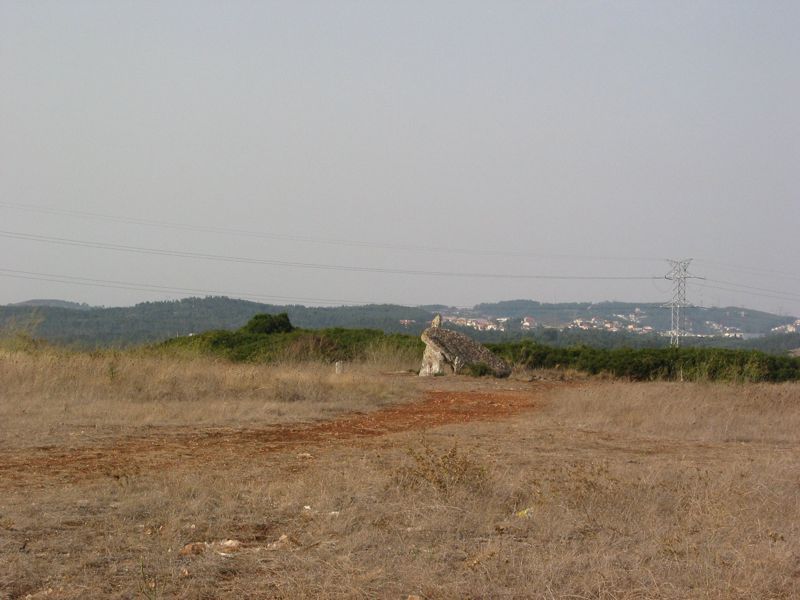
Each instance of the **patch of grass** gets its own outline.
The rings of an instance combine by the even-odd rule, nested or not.
[[[0,443],[7,446],[56,444],[89,445],[109,437],[150,427],[227,427],[243,424],[254,427],[286,422],[322,419],[353,411],[368,412],[392,402],[406,401],[413,396],[397,381],[379,374],[387,365],[376,355],[369,361],[347,364],[344,373],[338,375],[331,364],[320,362],[262,364],[258,363],[234,363],[219,358],[164,355],[132,351],[75,352],[47,347],[32,349],[28,347],[22,350],[0,350],[0,380],[2,384],[0,403]]]

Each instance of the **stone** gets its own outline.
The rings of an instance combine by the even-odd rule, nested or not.
[[[301,542],[292,536],[286,534],[282,534],[279,539],[266,545],[266,548],[272,550],[286,549],[290,549],[293,547],[297,547],[302,546]]]
[[[190,556],[203,554],[208,548],[208,544],[204,542],[193,542],[185,545],[179,552],[179,556]]]
[[[421,338],[426,345],[419,376],[442,375],[451,372],[455,374],[470,366],[486,365],[495,377],[507,377],[511,372],[510,366],[482,345],[476,342],[464,334],[443,328],[439,325],[434,325],[423,331]]]
[[[228,539],[210,543],[208,542],[192,542],[185,545],[179,552],[179,556],[194,556],[203,554],[208,550],[212,550],[222,556],[229,556],[242,549],[242,545],[240,541],[232,539]]]
[[[242,546],[241,542],[239,540],[231,539],[226,539],[218,542],[219,549],[226,552],[236,552],[240,550]]]

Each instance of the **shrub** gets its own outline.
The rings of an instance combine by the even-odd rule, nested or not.
[[[472,456],[460,451],[455,444],[448,450],[440,454],[431,448],[427,443],[423,441],[421,451],[409,448],[407,452],[409,461],[398,469],[395,475],[396,482],[403,487],[414,489],[426,486],[430,486],[438,492],[444,494],[448,494],[459,488],[465,489],[471,492],[479,492],[484,490],[489,482],[487,468]]]
[[[385,355],[395,354],[406,359],[413,357],[421,361],[424,344],[416,337],[398,334],[386,334],[379,330],[338,328],[315,330],[306,330],[293,327],[286,313],[276,315],[261,314],[254,317],[243,327],[235,331],[215,330],[192,336],[170,339],[158,346],[159,350],[217,356],[238,362],[265,362],[319,360],[331,362],[338,361],[367,360],[375,357],[377,348]]]
[[[494,374],[492,369],[487,365],[483,363],[477,363],[473,364],[470,364],[464,367],[461,372],[464,374],[475,377],[480,377],[492,375]]]
[[[528,368],[571,368],[592,374],[608,373],[618,377],[637,381],[686,379],[693,380],[757,382],[765,381],[776,382],[800,379],[800,358],[771,355],[756,351],[735,350],[715,348],[694,348],[604,349],[579,346],[568,348],[552,347],[527,341],[489,345],[491,350],[509,362]]]
[[[294,330],[286,312],[275,315],[267,314],[263,313],[253,316],[250,320],[240,331],[252,334],[261,334],[263,335],[275,333],[287,333]]]

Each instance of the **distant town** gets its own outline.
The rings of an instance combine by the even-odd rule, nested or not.
[[[564,330],[601,331],[616,333],[620,332],[642,335],[670,335],[669,323],[663,323],[663,314],[659,315],[662,322],[662,327],[652,325],[650,312],[638,307],[627,313],[615,313],[609,316],[580,317],[562,321],[544,321],[532,316],[518,317],[464,314],[460,311],[442,313],[442,321],[453,326],[481,331],[495,331],[499,332],[514,331],[525,332],[547,327]],[[741,339],[773,334],[795,333],[800,331],[800,319],[757,332],[747,331],[742,327],[712,320],[700,320],[696,319],[687,319],[687,334],[697,337],[719,337]],[[415,319],[403,319],[398,322],[405,328],[410,328],[420,326]],[[745,319],[749,316],[746,311],[737,311],[738,319]],[[468,313],[475,311],[467,309]]]

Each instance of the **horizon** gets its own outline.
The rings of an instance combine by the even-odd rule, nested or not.
[[[562,301],[554,303],[528,298],[520,298],[492,301],[483,301],[467,306],[449,305],[433,302],[429,302],[415,305],[391,303],[341,304],[314,305],[310,304],[294,303],[281,304],[255,300],[244,297],[214,296],[184,296],[186,297],[165,298],[146,300],[127,305],[95,305],[62,298],[31,298],[22,301],[3,304],[0,307],[17,306],[23,306],[29,303],[38,302],[43,303],[50,302],[67,303],[94,309],[132,308],[141,304],[165,302],[179,302],[187,300],[225,299],[233,301],[242,301],[267,306],[283,307],[296,306],[307,308],[328,308],[332,309],[347,307],[357,308],[371,306],[392,306],[421,309],[433,306],[459,310],[472,310],[483,304],[498,304],[506,302],[529,302],[538,303],[542,306],[568,304],[585,304],[590,306],[608,304],[621,304],[635,306],[646,306],[652,308],[662,308],[668,311],[669,307],[655,302],[640,302],[624,300],[580,301]],[[721,310],[732,309],[766,313],[788,318],[800,319],[800,315],[785,313],[773,313],[744,305],[706,306],[690,305],[686,309],[706,309]]]

